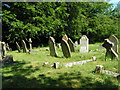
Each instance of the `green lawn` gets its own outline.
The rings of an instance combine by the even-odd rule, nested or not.
[[[105,53],[105,49],[100,49],[100,45],[103,43],[98,43],[94,44],[90,44],[89,46],[89,50],[95,50],[88,53],[79,53],[79,45],[76,49],[76,52],[73,52],[71,58],[67,58],[63,57],[62,51],[59,47],[58,49],[57,47],[58,57],[51,57],[49,53],[49,51],[45,50],[49,47],[35,48],[34,49],[34,54],[19,53],[16,51],[8,52],[8,55],[13,55],[14,59],[17,63],[18,64],[10,65],[9,65],[2,67],[3,78],[2,79],[3,88],[45,88],[43,87],[54,88],[117,88],[118,84],[118,83],[117,79],[111,76],[104,74],[96,74],[92,72],[95,70],[95,65],[102,65],[106,68],[105,69],[115,72],[118,72],[118,62],[117,60],[109,61],[110,60],[105,61],[104,59]],[[60,62],[61,64],[70,62],[84,60],[91,59],[92,56],[96,56],[97,58],[97,60],[95,61],[89,62],[83,65],[75,65],[72,67],[64,67],[64,66],[57,69],[55,69],[51,67],[50,66],[51,65],[56,62]],[[42,66],[44,62],[49,62],[49,66],[44,66]]]

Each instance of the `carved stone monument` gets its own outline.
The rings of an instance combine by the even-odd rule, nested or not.
[[[89,49],[89,40],[86,35],[83,35],[80,40],[80,53],[87,53]]]

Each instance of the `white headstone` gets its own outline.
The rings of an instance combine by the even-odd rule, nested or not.
[[[88,52],[89,48],[88,46],[89,44],[89,40],[86,35],[83,35],[80,40],[80,51],[81,53],[85,53]]]

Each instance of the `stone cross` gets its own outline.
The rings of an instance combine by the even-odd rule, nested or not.
[[[83,35],[80,40],[80,51],[81,53],[85,53],[88,52],[89,48],[89,40],[86,35]]]
[[[53,56],[57,57],[58,55],[56,50],[55,39],[54,38],[50,36],[49,40],[48,44],[49,43],[50,55]]]
[[[75,49],[73,41],[69,38],[68,37],[68,41],[67,41],[70,47],[71,52],[75,52]]]
[[[62,39],[61,44],[63,55],[67,58],[71,57],[71,53],[69,45],[66,40]]]
[[[67,41],[68,40],[68,36],[66,34],[61,38]]]
[[[16,46],[18,50],[18,52],[21,52],[21,50],[19,45],[16,41]]]
[[[23,52],[27,53],[28,51],[26,44],[24,40],[22,40],[22,42]]]

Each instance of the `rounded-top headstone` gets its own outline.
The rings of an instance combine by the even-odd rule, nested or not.
[[[81,53],[85,53],[89,51],[88,48],[89,50],[88,43],[89,45],[89,40],[86,35],[83,35],[80,40],[80,51]]]

